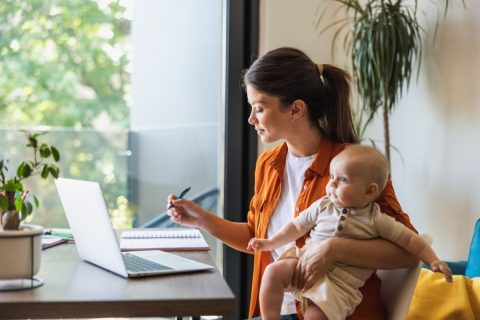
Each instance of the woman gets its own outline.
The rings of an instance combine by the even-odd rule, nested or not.
[[[168,199],[174,206],[171,211],[172,220],[183,225],[201,228],[235,249],[255,254],[249,317],[259,315],[258,297],[259,287],[265,268],[293,243],[271,252],[253,252],[246,250],[249,239],[253,237],[267,238],[325,194],[325,187],[329,179],[328,167],[331,159],[348,144],[356,142],[350,110],[350,80],[347,73],[334,66],[316,64],[301,51],[291,48],[280,48],[267,53],[256,60],[244,75],[244,83],[251,111],[248,121],[253,125],[264,144],[281,140],[285,142],[268,150],[257,159],[255,178],[255,192],[251,201],[246,223],[230,222],[204,210],[190,201],[183,199],[176,200],[173,194]],[[366,241],[335,237],[320,246],[311,245],[299,261],[291,284],[297,287],[307,289],[336,262],[369,268],[380,268],[384,269],[415,266],[417,260],[395,245],[387,241],[378,239]],[[361,290],[364,298],[351,317],[353,319],[383,319],[384,311],[380,295],[380,281],[374,273]],[[390,180],[378,201],[383,211],[413,229],[406,214],[401,211]],[[285,319],[297,319],[295,301],[287,295],[281,308]],[[302,238],[296,241],[297,246],[302,247],[306,239]]]

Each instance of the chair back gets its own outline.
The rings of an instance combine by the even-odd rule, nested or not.
[[[382,281],[381,294],[386,306],[387,312],[387,319],[392,320],[405,320],[407,317],[408,311],[413,295],[421,268],[423,262],[419,261],[418,265],[413,268],[404,268],[388,270],[377,270],[377,274]],[[433,241],[431,236],[427,235],[421,235],[421,237],[431,245]]]

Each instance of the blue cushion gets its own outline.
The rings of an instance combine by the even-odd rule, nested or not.
[[[465,276],[470,277],[468,278],[480,277],[480,218],[476,223],[472,240],[470,247],[469,256],[468,255],[467,265],[465,271]]]
[[[444,261],[449,267],[451,270],[453,275],[465,275],[465,271],[467,263],[467,261],[466,261],[460,260],[462,261]],[[426,269],[431,270],[430,266],[428,264],[424,263],[422,264],[422,268]]]
[[[455,275],[465,275],[466,265],[467,265],[467,261],[445,261],[452,271],[452,274]]]

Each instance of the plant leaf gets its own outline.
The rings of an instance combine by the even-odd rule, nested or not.
[[[35,196],[33,196],[35,207],[37,207],[38,208],[40,204],[40,203],[37,197]]]
[[[20,212],[22,208],[24,202],[23,201],[21,197],[17,197],[15,200],[15,205],[16,211]]]
[[[21,220],[25,220],[33,211],[33,207],[31,203],[27,201],[25,201],[22,206],[21,209]]]
[[[19,182],[18,182],[13,179],[9,179],[1,188],[2,190],[7,191],[15,192],[18,191],[23,191],[23,185]]]
[[[25,165],[25,162],[22,162],[17,169],[17,175],[21,177],[22,175],[23,177],[23,169]]]
[[[29,136],[28,138],[29,144],[28,142],[27,146],[32,146],[30,147],[36,148],[38,146],[38,142],[36,138],[32,136]]]
[[[48,158],[51,154],[51,152],[49,146],[45,144],[42,144],[39,148],[39,150],[41,157],[46,158]]]
[[[49,171],[54,178],[58,178],[59,174],[59,169],[55,166],[53,164],[49,166]]]
[[[0,196],[0,208],[4,211],[8,210],[8,203],[7,199],[3,196]]]
[[[32,172],[32,168],[31,167],[28,163],[24,162],[22,162],[19,166],[17,170],[17,173],[18,177],[23,178],[21,179],[26,178],[30,176]]]
[[[58,162],[60,159],[60,154],[58,150],[53,146],[51,146],[50,149],[53,157],[56,162]]]
[[[48,178],[49,171],[49,167],[46,163],[43,167],[41,174],[41,177],[44,179]]]

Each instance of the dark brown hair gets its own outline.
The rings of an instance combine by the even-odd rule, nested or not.
[[[249,85],[262,92],[279,98],[282,105],[287,106],[299,99],[304,101],[307,106],[307,117],[313,125],[318,126],[326,132],[333,141],[353,143],[357,142],[352,119],[350,104],[350,77],[348,73],[341,69],[332,65],[324,64],[321,76],[317,66],[306,54],[299,50],[294,48],[283,47],[270,51],[256,60],[245,73],[243,79],[244,86]]]

